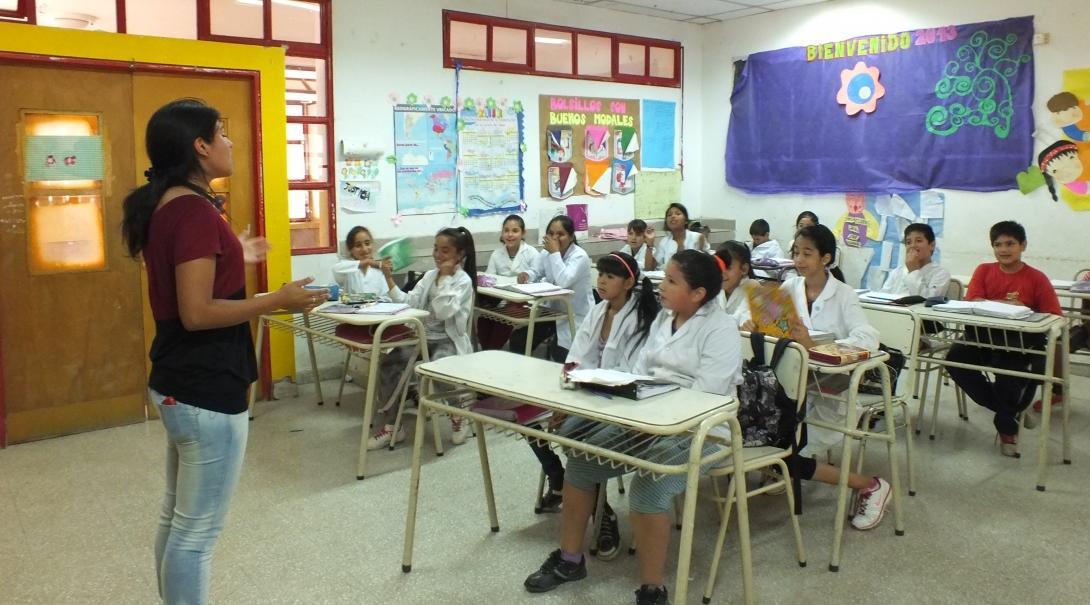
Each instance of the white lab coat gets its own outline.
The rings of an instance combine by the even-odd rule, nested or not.
[[[751,249],[751,260],[774,259],[786,258],[785,254],[777,240],[771,239]],[[768,272],[760,269],[754,269],[754,274],[759,277],[770,278],[773,276]]]
[[[626,243],[619,251],[633,256],[636,261],[638,266],[641,271],[645,269],[645,263],[647,247],[646,243],[642,244],[636,252],[633,252],[630,246]]]
[[[931,262],[917,270],[909,272],[906,266],[902,265],[892,272],[887,278],[881,289],[883,293],[912,295],[921,296],[927,298],[946,295],[951,276],[950,272],[935,262]]]
[[[490,256],[486,271],[489,274],[507,277],[514,277],[532,267],[538,255],[538,251],[523,240],[520,245],[515,257],[511,258],[508,254],[505,246],[494,250]]]
[[[800,276],[789,278],[781,287],[789,290],[800,317],[808,328],[834,334],[837,342],[864,348],[876,353],[879,343],[879,331],[869,324],[854,289],[846,284],[827,274],[827,283],[815,302],[811,311],[807,310],[804,278]],[[843,425],[846,415],[846,403],[824,397],[815,388],[807,396],[807,417]],[[844,435],[824,428],[807,426],[808,444],[803,451],[803,455],[818,455],[841,443]]]
[[[667,232],[661,238],[656,238],[654,254],[658,270],[664,270],[663,266],[673,255],[679,251],[677,244],[672,233]],[[702,234],[697,232],[687,230],[685,233],[685,239],[684,244],[681,250],[696,249]],[[702,250],[706,251],[710,250],[710,244],[705,240]]]
[[[737,396],[737,387],[742,381],[741,339],[736,325],[714,301],[705,304],[675,332],[673,332],[674,313],[668,309],[661,311],[651,326],[647,341],[637,359],[633,372],[650,376],[698,391],[715,394]]]
[[[532,267],[527,271],[530,282],[545,281],[566,289],[572,290],[571,305],[575,326],[581,325],[593,305],[590,260],[588,255],[579,245],[571,244],[563,256],[558,252],[550,253],[546,250],[541,251]],[[572,336],[567,319],[563,318],[557,321],[557,345],[563,348],[571,348]],[[564,306],[559,303],[550,303],[551,307],[563,312]]]
[[[614,317],[605,346],[599,354],[599,342],[603,324],[609,305],[608,301],[602,301],[593,308],[580,325],[565,361],[578,363],[581,368],[598,368],[630,372],[639,353],[646,341],[638,340],[636,334],[638,323],[638,305],[640,294],[633,293]]]
[[[728,315],[736,320],[738,326],[740,326],[750,319],[751,315],[745,290],[749,283],[757,281],[744,277],[728,298],[721,289],[716,299],[718,304]]]
[[[395,285],[389,292],[391,299],[396,302],[404,302],[415,308],[429,311],[433,319],[443,322],[444,331],[460,355],[471,354],[473,349],[470,333],[470,323],[474,310],[474,286],[468,274],[459,268],[453,275],[438,280],[438,269],[428,270],[423,277],[409,293],[405,293]],[[435,293],[430,292],[434,287]],[[431,293],[429,306],[429,293]]]
[[[332,268],[333,278],[343,291],[349,294],[372,294],[386,297],[387,287],[385,276],[381,270],[370,266],[365,273],[359,267],[359,260],[345,260],[336,262]]]

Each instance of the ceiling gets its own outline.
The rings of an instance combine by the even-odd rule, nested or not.
[[[563,3],[597,7],[617,11],[651,16],[696,24],[706,24],[735,19],[752,15],[824,2],[829,0],[554,0]]]

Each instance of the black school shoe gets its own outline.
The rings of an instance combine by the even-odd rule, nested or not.
[[[636,592],[636,605],[668,605],[669,603],[667,591],[665,587],[654,587],[643,585]]]
[[[560,548],[552,552],[538,570],[526,578],[524,585],[528,592],[535,593],[540,593],[549,591],[564,583],[580,580],[586,577],[586,570],[585,557],[577,564],[562,559]]]
[[[599,529],[597,543],[597,558],[603,561],[609,561],[615,558],[619,552],[620,548],[620,536],[617,516],[608,504],[606,504],[601,525]]]

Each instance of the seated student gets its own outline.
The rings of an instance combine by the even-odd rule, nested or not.
[[[732,241],[727,241],[718,248],[714,256],[722,263],[720,267],[723,273],[722,288],[716,300],[722,309],[736,320],[739,327],[750,319],[750,311],[745,290],[754,279],[754,273],[750,263],[750,251],[742,242]]]
[[[945,296],[951,277],[949,271],[931,260],[935,249],[935,238],[933,230],[928,224],[914,223],[907,226],[904,231],[905,263],[892,272],[887,278],[880,291],[885,293],[918,296],[926,298]]]
[[[741,342],[737,328],[714,301],[722,280],[718,264],[710,255],[694,250],[687,250],[675,254],[665,266],[665,278],[659,290],[664,308],[652,324],[633,371],[700,391],[722,395],[735,395],[741,380]],[[571,458],[565,478],[561,528],[560,548],[552,552],[538,570],[526,578],[524,585],[529,592],[547,592],[563,583],[586,578],[586,564],[583,552],[587,523],[595,505],[595,489],[599,483],[623,473],[623,469],[579,458]],[[631,516],[640,562],[641,585],[636,594],[636,604],[659,605],[668,603],[664,572],[673,521],[670,511],[673,497],[685,490],[685,475],[669,475],[658,478],[636,474],[628,490]],[[690,438],[683,436],[648,438],[639,455],[646,460],[676,461],[680,451],[686,456]],[[590,443],[608,443],[625,430],[618,426],[594,425],[588,430],[586,421],[568,419],[561,431],[577,425],[582,439]]]
[[[590,274],[590,259],[586,252],[577,244],[573,221],[566,215],[555,216],[548,224],[544,240],[543,249],[533,264],[518,275],[518,284],[542,281],[573,291],[570,302],[576,328],[580,325],[594,304]],[[552,324],[535,324],[533,348],[550,336],[556,335],[556,343],[550,346],[548,358],[561,363],[567,355],[572,341],[571,327],[565,317]],[[527,328],[520,328],[512,333],[508,350],[521,354],[525,351]]]
[[[654,261],[644,266],[648,270],[654,270],[663,266],[677,252],[690,249],[709,250],[710,247],[702,233],[689,230],[690,218],[686,207],[679,203],[671,203],[667,209],[664,220],[664,228],[666,233],[659,241],[656,247],[656,238],[653,231],[649,232],[645,239],[647,247],[653,250],[653,258],[647,260]]]
[[[386,281],[381,269],[381,261],[372,257],[374,247],[372,234],[365,226],[355,226],[347,234],[345,245],[351,260],[338,261],[332,268],[333,277],[344,293],[353,295],[372,294],[385,297],[387,293]]]
[[[1015,221],[1001,221],[990,228],[990,240],[997,263],[983,263],[976,268],[970,281],[965,300],[990,300],[1029,307],[1032,311],[1063,315],[1055,290],[1046,274],[1022,262],[1021,257],[1026,248],[1025,229]],[[976,403],[995,412],[994,425],[998,433],[1001,455],[1014,457],[1017,453],[1019,417],[1029,404],[1040,382],[1026,378],[997,374],[992,382],[982,371],[948,367],[950,376]],[[947,354],[947,360],[1011,370],[1043,372],[1045,356],[992,349],[956,343]],[[1019,332],[967,330],[966,337],[982,343],[1021,343],[1025,346],[1039,348],[1044,346],[1042,335],[1024,335]]]
[[[1070,329],[1069,342],[1069,352],[1073,353],[1082,349],[1088,349],[1090,344],[1090,321],[1083,319],[1073,321]],[[1062,406],[1064,401],[1062,384],[1054,384],[1051,404],[1053,408]],[[1090,299],[1082,299],[1080,312],[1083,317],[1090,317]],[[1042,401],[1039,399],[1033,402],[1033,411],[1038,413],[1042,412]],[[1062,368],[1058,363],[1053,376],[1062,377]],[[1079,281],[1090,281],[1090,273],[1086,273]]]
[[[504,247],[494,250],[489,258],[486,273],[502,277],[515,277],[535,262],[539,252],[525,242],[525,224],[522,216],[511,214],[503,220],[500,241]],[[477,321],[477,337],[482,350],[501,349],[512,334],[512,327],[481,316]]]
[[[773,259],[784,258],[784,253],[778,241],[770,238],[770,227],[767,221],[763,219],[756,219],[750,226],[749,231],[753,245],[751,256],[752,260]],[[770,273],[760,270],[753,271],[757,277],[770,277]]]
[[[805,226],[797,234],[792,248],[798,275],[785,281],[780,287],[790,292],[799,315],[799,322],[792,324],[790,337],[808,349],[816,346],[809,333],[810,329],[833,333],[838,342],[878,351],[879,332],[868,323],[854,289],[838,280],[830,278],[828,267],[832,260],[836,244],[835,235],[824,225]],[[849,473],[848,485],[858,492],[857,507],[851,520],[853,527],[860,530],[872,529],[880,523],[887,507],[891,490],[890,485],[884,479]],[[795,458],[799,479],[837,484],[840,472],[831,465],[818,462],[812,457],[842,443],[844,434],[819,427],[807,426],[807,447]],[[839,424],[845,423],[844,403],[823,397],[820,392],[813,390],[807,394],[807,417]],[[751,332],[753,325],[751,320],[742,329]]]
[[[647,223],[640,219],[634,219],[627,224],[627,238],[626,243],[619,251],[630,255],[635,259],[641,271],[644,269],[648,262],[654,263],[653,248],[647,245],[646,238],[649,229]],[[653,235],[653,228],[651,231]]]
[[[795,226],[796,232],[807,226],[815,226],[820,224],[819,217],[813,212],[808,210],[802,212],[797,216]]]
[[[406,302],[410,307],[429,311],[429,316],[422,319],[426,334],[429,358],[434,360],[453,355],[467,355],[473,352],[470,334],[470,321],[474,312],[474,298],[476,279],[476,265],[475,248],[472,236],[464,227],[440,229],[434,240],[433,257],[436,267],[428,271],[410,292],[404,293],[393,281],[391,259],[383,259],[381,267],[386,279],[389,295],[394,302]],[[398,348],[384,359],[380,368],[383,382],[396,381],[408,362],[404,348]],[[393,416],[368,440],[368,449],[379,449],[404,438],[404,429],[400,426],[397,435],[393,434]],[[462,416],[451,416],[453,444],[465,443],[470,427]]]
[[[642,280],[634,258],[622,251],[602,256],[597,262],[598,273],[597,290],[602,301],[592,309],[580,326],[566,360],[568,366],[591,369],[598,368],[631,372],[639,353],[647,339],[648,331],[660,308],[651,281],[645,276]],[[564,470],[555,454],[547,456],[531,443],[549,479],[550,491],[542,500],[541,509],[557,508],[561,502],[564,482]],[[601,529],[599,533],[597,558],[609,561],[619,552],[619,532],[616,515],[606,502]]]

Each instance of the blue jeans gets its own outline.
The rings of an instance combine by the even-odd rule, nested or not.
[[[238,482],[248,434],[248,413],[227,415],[178,402],[174,405],[163,405],[164,396],[149,388],[149,395],[157,408],[167,434],[166,485],[155,545],[156,566],[160,595],[166,605],[201,605],[208,602],[211,561],[215,541],[222,529],[230,501]]]

